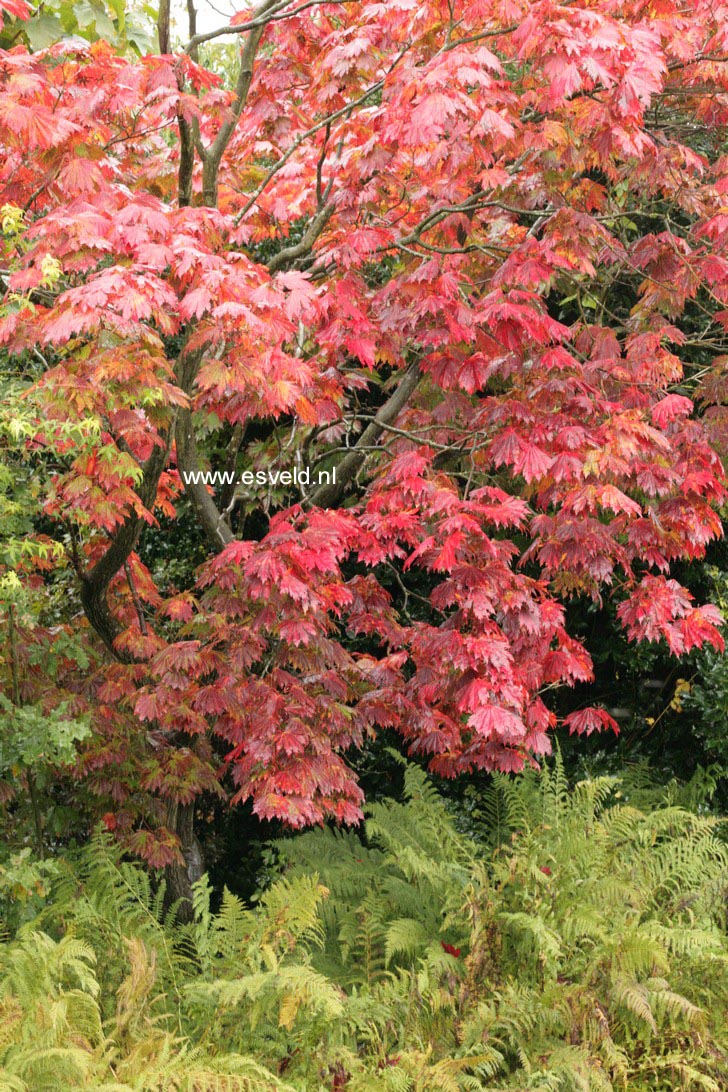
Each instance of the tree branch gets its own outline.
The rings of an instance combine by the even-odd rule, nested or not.
[[[217,203],[218,172],[221,160],[237,125],[241,113],[246,102],[252,80],[255,59],[264,28],[270,20],[267,16],[280,7],[275,0],[264,0],[256,10],[255,26],[250,30],[241,54],[241,65],[235,92],[235,99],[230,116],[221,126],[212,144],[208,149],[203,161],[203,204],[209,207],[215,207]]]
[[[191,124],[178,113],[178,124],[180,136],[180,149],[178,173],[178,203],[180,207],[189,207],[192,203],[192,189],[194,166],[194,145]]]
[[[271,180],[282,168],[295,153],[305,140],[314,135],[323,128],[330,126],[331,122],[346,114],[351,110],[365,101],[373,94],[382,88],[384,84],[383,78],[371,86],[357,99],[327,116],[297,137],[293,143],[274,165],[269,170],[264,178],[235,219],[238,224],[256,202]]]
[[[418,364],[412,364],[404,374],[394,392],[379,410],[374,419],[363,431],[356,445],[342,460],[336,467],[336,482],[320,485],[308,498],[308,505],[319,507],[333,507],[343,498],[348,486],[365,462],[367,451],[361,450],[374,444],[386,427],[396,418],[407,402],[420,382],[421,374]]]
[[[159,52],[165,55],[170,53],[170,0],[160,0],[157,24]]]
[[[267,264],[267,268],[272,275],[288,264],[309,253],[313,245],[333,213],[334,209],[332,205],[325,205],[319,209],[310,222],[303,236],[299,242],[283,249],[273,256]]]
[[[193,35],[185,50],[190,55],[201,44],[222,36],[239,34],[265,26],[272,22],[276,22],[294,16],[311,7],[325,5],[337,5],[350,2],[350,0],[309,0],[297,7],[287,11],[283,10],[287,7],[290,0],[277,0],[268,14],[256,16],[247,22],[233,26],[229,25],[209,32]]]
[[[194,0],[187,0],[188,24],[190,43],[186,51],[195,63],[199,63],[199,54],[198,43],[195,43],[197,14],[194,4]]]
[[[179,413],[175,437],[178,467],[183,479],[185,491],[194,506],[201,525],[211,545],[218,551],[233,540],[234,536],[222,513],[218,509],[213,498],[208,491],[208,487],[199,479],[200,469],[190,410],[183,410]]]
[[[463,45],[469,44],[495,37],[499,37],[512,33],[517,30],[520,24],[512,24],[504,28],[492,29],[472,34],[457,40],[450,41],[444,48],[442,52],[449,52]]]
[[[107,596],[109,585],[118,571],[123,568],[137,543],[145,522],[137,513],[132,512],[114,535],[108,548],[99,561],[83,575],[80,590],[81,603],[90,623],[116,658],[126,660],[114,646],[114,641],[122,629],[111,613]],[[159,480],[166,464],[173,428],[172,423],[165,444],[156,446],[143,467],[143,479],[137,494],[145,509],[153,508]]]
[[[211,545],[218,551],[234,539],[233,533],[209,492],[206,484],[202,481],[199,460],[193,426],[191,409],[183,408],[178,413],[175,434],[175,440],[178,468],[183,481],[185,491],[195,510],[201,525]],[[178,361],[177,378],[180,388],[190,397],[201,358],[201,353],[187,355]]]

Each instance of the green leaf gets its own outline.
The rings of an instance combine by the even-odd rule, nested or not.
[[[42,13],[27,21],[24,28],[31,47],[34,51],[44,49],[62,39],[65,34],[63,26],[58,18],[54,14]]]

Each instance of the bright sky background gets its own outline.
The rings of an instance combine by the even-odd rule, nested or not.
[[[195,0],[195,5],[197,12],[197,33],[203,33],[223,27],[229,22],[231,15],[247,6],[243,0]],[[186,0],[172,0],[172,11],[176,30],[180,39],[187,40],[187,25],[188,27]]]

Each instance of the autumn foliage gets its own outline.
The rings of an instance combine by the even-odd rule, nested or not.
[[[516,771],[550,750],[551,690],[591,679],[590,653],[565,627],[571,597],[612,598],[629,639],[666,642],[675,655],[720,638],[716,608],[698,605],[673,576],[674,562],[699,558],[721,532],[728,320],[728,7],[722,3],[625,0],[402,0],[314,3],[265,0],[232,20],[240,64],[228,80],[201,64],[204,34],[182,49],[130,60],[103,43],[62,42],[32,55],[20,44],[0,56],[0,188],[5,246],[0,342],[23,380],[21,456],[36,473],[39,511],[15,568],[30,588],[66,572],[86,618],[65,624],[87,636],[88,664],[68,666],[56,688],[94,718],[80,771],[131,845],[156,864],[175,857],[175,814],[205,792],[253,800],[256,814],[300,825],[361,817],[362,794],[346,757],[380,728],[394,729],[434,772],[449,777],[474,769]],[[337,468],[336,484],[248,496],[193,480],[196,471],[293,464]],[[160,519],[174,544],[179,513],[192,514],[209,556],[188,587],[152,568],[144,543]],[[55,638],[42,628],[21,634],[25,700],[57,701],[30,649]],[[567,719],[574,733],[617,727],[605,709],[583,707]],[[156,816],[156,834],[138,827],[139,815]],[[0,4],[22,19],[22,2]]]

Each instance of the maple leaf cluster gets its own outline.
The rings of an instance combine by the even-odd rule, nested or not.
[[[676,655],[707,642],[722,648],[718,612],[694,603],[670,573],[674,562],[700,558],[722,529],[717,510],[725,499],[728,164],[720,137],[728,118],[728,21],[722,4],[600,0],[564,5],[548,0],[397,1],[261,5],[232,21],[242,60],[234,87],[199,63],[197,38],[186,51],[129,60],[105,44],[62,43],[32,55],[19,46],[0,56],[0,204],[25,213],[7,234],[0,344],[13,358],[43,361],[25,396],[38,420],[26,456],[54,465],[44,482],[43,513],[67,544],[87,620],[109,650],[97,685],[96,744],[88,746],[87,775],[122,807],[142,788],[163,801],[186,803],[232,779],[234,799],[252,798],[257,814],[299,824],[359,818],[363,796],[345,755],[382,727],[392,728],[442,776],[474,769],[517,771],[550,750],[548,690],[591,680],[590,654],[566,629],[566,600],[616,595],[619,620],[632,640],[665,641]],[[276,449],[338,470],[336,486],[258,500],[267,530],[248,538],[232,498],[189,478],[222,449],[237,470]],[[211,553],[194,586],[175,589],[144,565],[144,528],[192,510]],[[572,732],[617,728],[607,711],[588,708],[567,718]],[[119,773],[133,751],[135,790]]]

